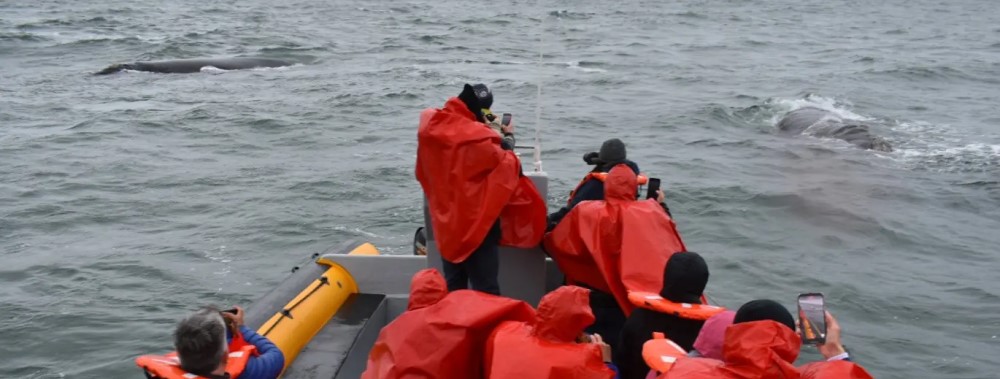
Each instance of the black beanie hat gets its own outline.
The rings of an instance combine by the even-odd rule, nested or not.
[[[709,271],[706,262],[699,254],[692,252],[680,252],[672,255],[668,261],[663,274],[663,285],[660,294],[665,299],[675,302],[700,304],[702,295],[709,279]]]
[[[735,316],[734,320],[734,324],[754,321],[771,320],[782,324],[795,331],[795,321],[793,317],[785,307],[773,300],[761,299],[751,301],[740,307]]]
[[[596,160],[595,161],[600,164],[604,164],[619,163],[625,161],[627,158],[625,144],[620,139],[615,138],[604,141],[601,147]]]

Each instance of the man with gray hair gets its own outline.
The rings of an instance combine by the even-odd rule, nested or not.
[[[176,353],[163,356],[143,356],[136,359],[137,364],[147,372],[149,378],[188,378],[190,374],[209,379],[276,379],[284,369],[284,357],[282,352],[275,344],[244,325],[242,308],[236,307],[230,310],[220,311],[216,307],[206,306],[187,316],[179,322],[173,334]]]

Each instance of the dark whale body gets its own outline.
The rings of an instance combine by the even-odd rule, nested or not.
[[[190,59],[159,61],[137,62],[112,65],[95,74],[102,75],[116,73],[125,70],[130,70],[159,73],[193,73],[200,72],[203,67],[214,67],[223,70],[234,70],[258,68],[266,68],[290,66],[292,62],[277,59],[263,58],[238,57],[234,58],[202,59]]]
[[[812,135],[810,136],[841,139],[864,149],[888,152],[893,151],[891,146],[884,138],[871,134],[868,125],[846,121],[831,112],[819,108],[807,107],[790,112],[781,119],[777,125],[778,129],[787,133]]]

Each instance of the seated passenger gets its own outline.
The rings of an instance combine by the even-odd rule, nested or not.
[[[213,307],[204,307],[180,321],[174,332],[174,344],[177,352],[163,356],[143,356],[136,359],[137,365],[145,370],[149,378],[180,379],[206,378],[211,379],[273,379],[278,377],[284,369],[284,356],[281,350],[265,337],[258,334],[244,325],[242,308],[236,306],[235,313],[221,312]]]
[[[546,251],[555,261],[566,278],[566,283],[592,289],[591,306],[596,318],[595,325],[587,330],[606,337],[613,350],[617,349],[618,336],[627,316],[634,307],[628,300],[628,291],[659,292],[663,285],[663,268],[672,254],[686,250],[672,220],[656,200],[636,200],[637,175],[627,164],[620,164],[611,169],[604,182],[605,201],[583,201],[572,209],[558,226],[545,236],[543,243]]]
[[[870,379],[871,377],[864,369],[849,362],[820,362],[804,366],[802,372],[792,365],[798,356],[801,344],[801,340],[794,330],[795,324],[793,317],[783,306],[771,300],[755,300],[741,306],[734,318],[734,323],[726,332],[722,361],[705,358],[681,358],[659,379],[716,379],[720,378],[749,379],[773,379],[800,378],[802,373],[809,373],[809,378],[831,378],[825,374],[836,373],[838,378],[857,379]],[[839,329],[829,328],[828,333],[828,343],[835,341],[839,345]],[[836,359],[841,357],[828,357],[828,359]]]
[[[672,255],[663,270],[663,286],[658,295],[652,294],[631,293],[630,299],[637,308],[629,316],[621,332],[621,340],[615,353],[615,362],[619,369],[623,379],[644,379],[650,369],[644,361],[642,352],[645,342],[651,339],[654,332],[662,333],[669,339],[686,351],[691,350],[705,320],[724,311],[721,307],[699,307],[709,276],[707,264],[701,256],[693,252],[681,252]]]
[[[471,290],[459,290],[448,293],[444,277],[434,269],[426,269],[417,273],[411,281],[410,300],[406,311],[382,329],[368,357],[367,368],[361,377],[368,379],[422,378],[461,379],[482,377],[484,350],[487,338],[497,325],[505,321],[529,321],[534,319],[534,311],[527,303]]]
[[[594,174],[606,173],[619,164],[627,164],[635,174],[639,175],[639,166],[634,162],[627,159],[626,146],[620,139],[615,138],[604,141],[599,152],[586,153],[583,158],[586,164],[596,166],[581,181],[574,190],[572,190],[566,206],[548,216],[548,230],[552,230],[570,210],[582,201],[593,200],[604,200],[604,184],[600,176]]]
[[[662,372],[666,372],[676,360],[671,358],[679,358],[684,355],[691,357],[700,357],[721,360],[725,333],[728,327],[733,324],[735,312],[727,310],[712,316],[706,320],[694,343],[694,349],[687,352],[675,345],[664,345],[661,341],[656,341],[661,345],[651,345],[650,341],[644,344],[642,354],[646,363],[651,369],[645,379],[656,379]]]
[[[610,359],[610,352],[603,354],[599,336],[595,336],[596,341],[589,340],[579,344],[584,328],[595,320],[588,306],[588,290],[574,286],[563,286],[544,296],[540,303],[534,320],[530,322],[508,321],[500,324],[490,337],[486,346],[486,379],[546,379],[579,378],[609,379],[615,377],[615,373],[606,364]]]
[[[735,312],[728,310],[715,315],[706,320],[693,345],[694,349],[690,350],[689,356],[696,357],[701,357],[721,360],[726,330],[734,323]]]

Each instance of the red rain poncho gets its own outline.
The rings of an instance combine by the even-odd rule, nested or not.
[[[448,100],[443,109],[429,109],[422,112],[418,136],[416,175],[427,198],[434,234],[443,258],[450,262],[459,263],[465,260],[482,242],[495,221],[500,217],[502,233],[501,244],[519,247],[535,247],[540,242],[546,226],[546,205],[530,179],[520,175],[520,163],[514,152],[502,149],[499,135],[483,123],[477,122],[475,117],[458,97]]]
[[[581,283],[598,290],[612,294],[627,316],[634,307],[628,300],[628,290],[657,293],[662,289],[663,272],[667,262],[672,254],[686,250],[673,221],[655,200],[636,201],[637,176],[627,165],[618,165],[611,170],[605,182],[605,201],[582,201],[568,213],[554,230],[545,236],[544,242],[546,250],[555,261],[570,283]]]
[[[801,345],[801,339],[794,331],[777,322],[767,320],[735,324],[727,329],[723,351],[723,361],[705,358],[680,358],[667,373],[661,375],[658,379],[859,379],[869,379],[873,378],[860,366],[849,361],[819,362],[807,364],[798,369],[793,366],[793,362],[797,359]]]
[[[448,379],[463,379],[482,377],[484,348],[488,336],[502,321],[531,321],[534,317],[534,312],[528,303],[469,290],[461,290],[447,293],[444,278],[434,269],[426,269],[416,274],[411,284],[411,296],[408,310],[382,329],[369,355],[366,371],[362,375],[363,379],[431,378]]]
[[[614,372],[604,365],[600,349],[597,345],[589,343],[576,343],[576,339],[588,325],[593,323],[594,317],[589,306],[589,290],[574,286],[563,286],[548,294],[541,300],[533,323],[521,322],[504,322],[493,333],[486,345],[486,379],[560,379],[564,378],[609,379],[614,378]]]
[[[726,332],[723,353],[723,361],[705,358],[683,358],[678,360],[669,371],[658,378],[662,379],[794,379],[799,377],[799,373],[792,363],[797,358],[802,341],[790,328],[775,321],[766,320],[734,324]]]

